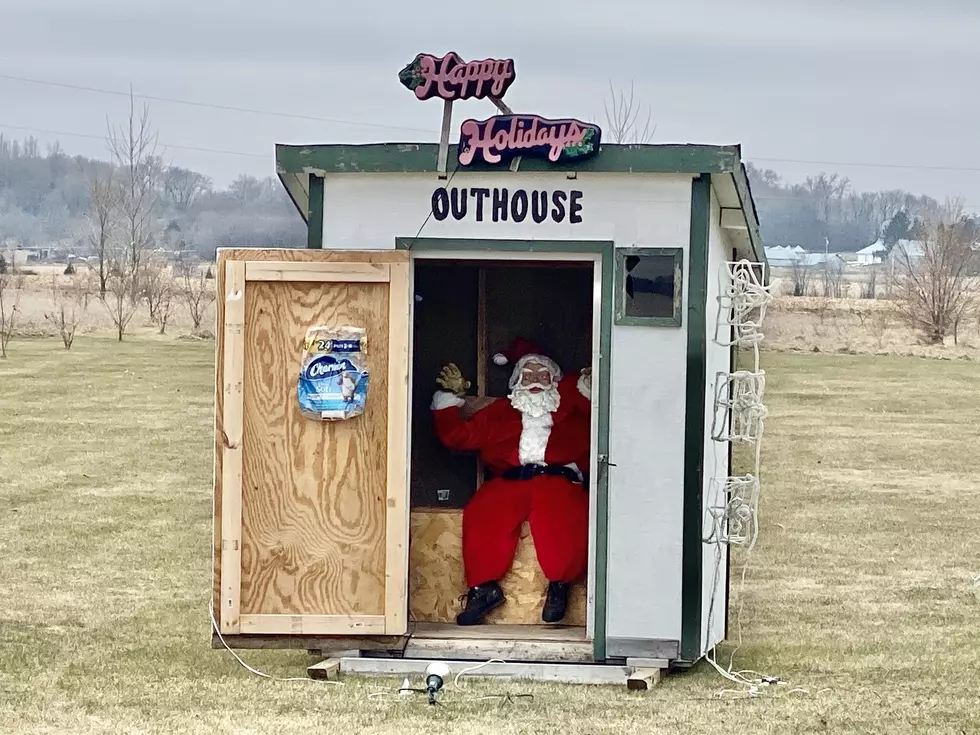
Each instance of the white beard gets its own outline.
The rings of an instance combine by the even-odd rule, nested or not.
[[[538,418],[556,411],[560,404],[560,395],[555,384],[549,387],[539,386],[515,387],[509,397],[513,407],[526,416]],[[541,392],[533,393],[530,389],[534,387],[542,388]]]

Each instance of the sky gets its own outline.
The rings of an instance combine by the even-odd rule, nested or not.
[[[901,188],[939,198],[962,196],[969,209],[980,211],[980,2],[973,0],[693,0],[668,2],[657,0],[496,0],[492,2],[285,0],[4,0],[0,36],[0,132],[11,137],[33,134],[45,144],[59,139],[66,152],[106,158],[105,125],[125,121],[129,98],[76,87],[149,96],[149,115],[168,161],[203,172],[224,187],[242,171],[259,177],[275,174],[274,145],[438,140],[442,110],[439,100],[419,101],[397,81],[397,72],[419,52],[515,59],[516,80],[505,98],[514,111],[604,121],[603,105],[611,89],[629,90],[657,126],[653,143],[741,144],[744,159],[774,170],[791,183],[825,170],[848,177],[856,190]],[[463,116],[484,118],[496,112],[489,101],[467,101],[454,108],[454,138]],[[264,110],[262,115],[206,105]]]

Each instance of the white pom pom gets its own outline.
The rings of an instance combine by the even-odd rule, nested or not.
[[[507,364],[508,361],[506,356],[501,353],[495,353],[492,358],[494,363],[499,366],[503,366]]]

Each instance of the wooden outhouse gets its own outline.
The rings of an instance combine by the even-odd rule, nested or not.
[[[736,260],[765,270],[759,225],[738,146],[600,144],[596,128],[592,155],[554,159],[528,145],[493,163],[435,143],[277,146],[278,175],[308,227],[307,249],[219,249],[213,595],[217,632],[232,647],[294,647],[390,658],[528,661],[623,666],[629,659],[653,659],[680,665],[694,663],[727,636],[728,560],[707,532],[709,488],[732,475],[730,445],[715,441],[719,378],[734,371],[730,319],[725,302]],[[592,367],[589,566],[560,625],[543,625],[540,613],[545,586],[526,527],[511,572],[502,583],[508,600],[480,626],[460,627],[454,621],[465,588],[460,550],[461,510],[485,476],[475,456],[449,453],[435,438],[429,407],[440,367],[454,362],[471,382],[469,410],[506,395],[508,373],[490,359],[518,336],[540,343],[566,371]],[[321,421],[301,411],[296,391],[309,327],[363,329],[369,383],[360,414]]]

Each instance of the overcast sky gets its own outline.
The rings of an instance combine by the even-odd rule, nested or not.
[[[0,132],[22,138],[31,128],[44,143],[59,138],[67,151],[103,157],[106,116],[121,122],[128,101],[123,97],[10,79],[16,77],[109,90],[133,89],[138,94],[278,112],[285,116],[262,115],[150,100],[150,115],[171,162],[207,173],[222,187],[241,171],[260,176],[274,173],[274,144],[437,140],[441,114],[439,101],[418,102],[397,80],[397,71],[419,52],[457,51],[464,58],[513,57],[517,78],[506,99],[515,111],[601,120],[609,82],[624,89],[634,82],[636,97],[653,110],[657,142],[741,143],[744,157],[795,181],[823,169],[847,175],[858,189],[902,188],[939,197],[961,195],[980,212],[980,0],[601,0],[497,0],[493,2],[277,0],[0,0]],[[485,117],[495,110],[487,101],[458,105],[455,129],[463,115]]]

